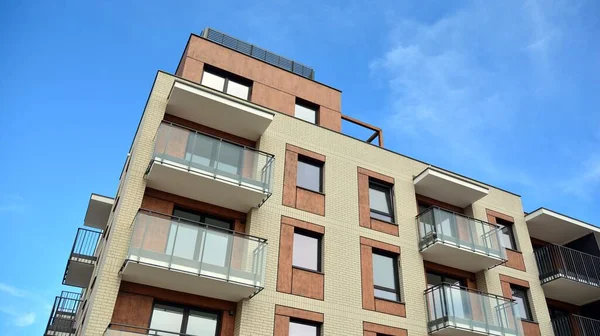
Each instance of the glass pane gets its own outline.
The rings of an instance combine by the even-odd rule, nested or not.
[[[209,264],[217,266],[226,267],[229,263],[229,252],[230,240],[232,236],[227,232],[223,231],[219,231],[207,230],[205,234],[206,234],[205,246],[204,247],[202,261],[203,264]]]
[[[231,222],[229,221],[210,216],[206,216],[203,222],[212,226],[213,226],[229,230],[231,229]]]
[[[370,216],[371,217],[375,219],[376,219],[388,222],[392,222],[393,220],[393,218],[392,217],[371,211]]]
[[[319,240],[315,238],[300,234],[294,232],[293,253],[293,265],[296,266],[313,270],[318,271],[318,263],[319,257],[318,252],[319,244]]]
[[[504,246],[505,247],[507,248],[514,249],[512,242],[511,231],[510,233],[511,228],[506,226],[502,228],[502,238]]]
[[[198,168],[206,168],[211,167],[211,162],[215,162],[219,140],[197,133],[190,133],[190,135],[186,149],[185,159],[190,162],[191,166]]]
[[[441,276],[436,274],[428,273],[426,273],[427,282],[428,288],[431,287],[441,284],[443,281]]]
[[[222,141],[219,151],[218,164],[218,171],[224,172],[235,175],[240,175],[239,169],[241,165],[241,160],[243,151],[243,147],[230,143]]]
[[[392,289],[398,288],[395,277],[394,267],[395,267],[393,258],[373,253],[373,263],[374,285]]]
[[[375,297],[389,300],[397,301],[398,299],[397,293],[388,291],[386,291],[375,288],[374,291],[374,295]]]
[[[289,336],[317,336],[317,326],[312,325],[308,325],[296,322],[290,322],[289,327]]]
[[[295,107],[295,117],[307,121],[311,123],[316,123],[316,111],[308,108],[301,105],[296,104]]]
[[[197,243],[199,226],[179,222],[178,225],[172,225],[167,247],[166,251],[168,253],[172,251],[173,256],[175,256],[191,260],[194,260],[194,254]],[[170,238],[173,233],[175,238]],[[172,232],[176,229],[176,233]]]
[[[224,87],[225,79],[221,77],[211,73],[204,71],[202,78],[201,84],[214,89],[216,90],[223,91]]]
[[[301,161],[298,161],[297,181],[297,185],[303,188],[319,192],[321,191],[321,167],[313,164]]]
[[[202,221],[201,220],[201,216],[199,214],[189,211],[181,209],[174,209],[173,216],[179,217],[193,221],[198,222]]]
[[[249,87],[239,83],[229,80],[227,87],[227,93],[242,99],[248,100],[249,91]]]
[[[217,315],[198,311],[190,311],[187,325],[186,334],[192,335],[205,336],[211,336],[216,334],[217,326]]]
[[[389,202],[390,202],[389,193],[389,189],[382,187],[377,187],[371,186],[369,190],[369,194],[370,208],[387,214],[391,214]]]
[[[155,305],[151,318],[150,329],[154,329],[178,333],[180,332],[183,318],[183,309],[176,308],[163,305]],[[171,333],[163,333],[157,332],[151,334],[156,335],[167,335],[171,336]]]

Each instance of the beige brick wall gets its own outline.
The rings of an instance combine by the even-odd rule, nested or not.
[[[276,156],[273,196],[259,209],[253,209],[249,214],[247,226],[250,234],[269,239],[266,288],[254,298],[239,303],[235,327],[235,335],[272,335],[275,304],[325,313],[324,335],[363,335],[362,325],[364,321],[408,329],[411,336],[427,334],[425,301],[422,294],[426,286],[422,259],[418,247],[418,235],[415,220],[417,213],[413,177],[426,168],[425,164],[298,120],[287,115],[277,114],[273,122],[259,142],[259,148]],[[145,186],[143,177],[153,151],[153,139],[164,113],[167,97],[173,80],[171,76],[159,72],[137,135],[128,173],[123,177],[119,206],[114,215],[110,238],[97,268],[98,278],[88,304],[89,313],[82,330],[84,335],[101,335],[110,321],[120,282],[119,270],[127,254],[132,222],[141,202]],[[325,275],[325,300],[321,301],[276,292],[276,283],[280,220],[281,215],[319,224],[325,226],[323,271]],[[400,246],[402,300],[406,303],[407,318],[403,318],[362,309],[359,242],[361,236]],[[517,196],[491,188],[489,195],[472,206],[473,216],[486,221],[485,207],[514,216],[518,243],[524,255],[528,274],[501,266],[478,274],[478,286],[496,294],[501,294],[498,272],[529,281],[533,300],[534,317],[541,323],[542,335],[552,335],[549,318],[537,276],[537,270],[523,215],[521,201]],[[282,206],[283,172],[286,142],[327,156],[325,170],[326,217]],[[358,166],[393,177],[395,181],[396,214],[400,230],[398,237],[359,227],[357,170]]]

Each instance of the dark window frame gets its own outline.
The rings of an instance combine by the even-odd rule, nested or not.
[[[215,334],[214,336],[218,336],[220,333],[222,325],[222,312],[217,310],[208,309],[181,304],[174,303],[158,300],[154,300],[152,307],[152,312],[148,321],[148,325],[150,329],[152,320],[154,309],[157,305],[161,305],[183,310],[182,316],[182,320],[180,328],[180,333],[188,335],[185,332],[188,323],[190,310],[203,312],[211,314],[215,314],[217,317],[217,324]]]
[[[314,321],[290,317],[288,325],[288,328],[290,323],[304,324],[302,325],[312,326],[316,327],[316,336],[322,335],[321,334],[322,324],[323,323]]]
[[[248,94],[245,100],[250,101],[251,95],[252,93],[253,81],[247,78],[240,76],[219,68],[206,64],[205,63],[200,80],[200,85],[204,77],[204,73],[207,72],[213,75],[223,78],[224,82],[223,89],[218,91],[233,96],[227,92],[229,81],[232,81],[238,84],[248,87]],[[244,99],[239,97],[235,96],[233,97]]]
[[[295,106],[298,105],[313,111],[315,112],[315,120],[314,124],[316,125],[320,125],[320,105],[311,102],[298,97],[296,97],[295,104]],[[294,111],[294,117],[295,117],[299,119],[310,123],[310,122],[300,118],[296,117],[295,113],[295,109]]]
[[[505,247],[508,249],[516,251],[519,251],[517,245],[513,227],[514,223],[500,218],[496,218],[496,224],[502,227],[501,231],[503,235],[507,234],[512,245],[512,247]]]
[[[512,284],[510,284],[511,294],[514,300],[515,297],[521,298],[524,305],[524,309],[526,316],[520,318],[527,321],[534,321],[528,294],[529,288],[524,287]]]
[[[369,177],[369,193],[371,189],[380,191],[386,193],[386,199],[389,203],[388,206],[390,211],[389,215],[378,210],[374,210],[371,206],[371,200],[369,200],[370,212],[370,217],[382,221],[387,222],[391,224],[396,224],[395,209],[394,190],[394,186],[388,183],[383,182],[373,178]],[[373,212],[374,213],[381,216],[390,217],[390,220],[386,220],[373,216]]]
[[[322,245],[322,241],[323,235],[319,233],[313,231],[302,229],[303,228],[294,227],[294,235],[297,234],[316,239],[317,241],[317,270],[312,269],[299,266],[293,264],[293,254],[294,244],[292,244],[292,267],[295,268],[312,272],[322,273],[322,261],[323,257],[322,252],[323,250]]]
[[[374,289],[381,290],[390,293],[394,293],[396,296],[396,300],[391,300],[387,298],[381,298],[374,294],[375,298],[377,299],[395,302],[401,303],[402,297],[400,291],[399,264],[398,255],[389,251],[372,248],[372,255],[377,255],[385,257],[391,258],[393,262],[393,266],[394,282],[396,287],[398,287],[394,289],[376,285],[375,282],[375,278],[374,265],[372,266],[373,282]]]
[[[324,180],[323,178],[324,174],[324,162],[315,159],[304,155],[298,154],[298,160],[297,170],[300,162],[304,164],[310,165],[319,168],[319,190],[315,190],[298,184],[298,173],[296,179],[296,186],[303,189],[314,192],[323,194]]]

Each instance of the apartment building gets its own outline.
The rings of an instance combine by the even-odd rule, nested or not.
[[[599,332],[600,269],[599,228],[543,208],[525,215],[520,196],[384,148],[382,130],[341,113],[341,91],[316,81],[314,69],[208,28],[199,35],[191,34],[175,74],[158,71],[122,171],[115,198],[91,194],[82,229],[78,229],[62,284],[81,288],[81,293],[63,292],[55,301],[45,335],[149,335],[261,335],[448,336],[491,335],[519,336],[550,335],[594,335]],[[353,123],[374,132],[368,139],[357,139],[343,133],[342,124]]]

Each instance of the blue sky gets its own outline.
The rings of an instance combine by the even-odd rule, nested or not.
[[[0,224],[2,228],[0,287],[0,335],[41,335],[54,296],[60,292],[63,272],[77,227],[81,226],[90,192],[114,196],[120,172],[157,69],[174,72],[190,33],[209,26],[314,67],[317,80],[343,90],[343,113],[382,127],[388,148],[520,194],[526,211],[544,206],[595,224],[600,223],[600,40],[600,4],[596,1],[555,0],[503,1],[357,1],[305,2],[286,0],[273,4],[261,0],[249,2],[201,1],[77,1],[27,2],[5,1],[0,4],[0,74],[0,125],[0,148],[4,158],[0,171]]]

